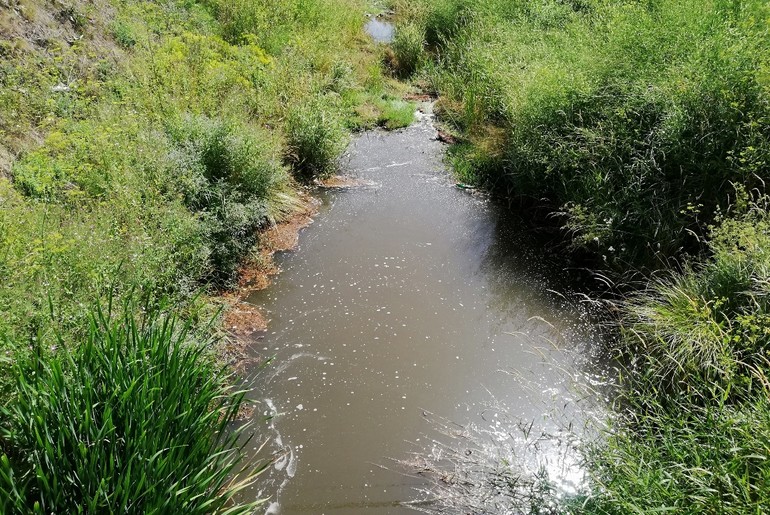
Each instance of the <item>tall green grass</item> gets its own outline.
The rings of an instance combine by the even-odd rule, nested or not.
[[[677,513],[765,513],[770,507],[767,488],[770,484],[770,468],[767,463],[770,407],[767,403],[768,390],[762,386],[762,392],[751,401],[733,405],[708,404],[704,406],[673,402],[663,409],[657,404],[642,417],[628,421],[613,429],[606,441],[587,450],[592,470],[592,494],[569,503],[572,512],[608,514],[670,512]]]
[[[306,104],[296,106],[289,112],[287,136],[287,158],[296,172],[305,179],[316,177],[326,177],[332,174],[337,168],[336,160],[346,145],[346,140],[344,130],[338,116],[317,102],[311,101]]]
[[[639,513],[662,510],[690,513],[761,513],[770,509],[770,464],[767,460],[770,438],[769,372],[770,324],[768,313],[770,226],[765,202],[729,219],[715,229],[711,239],[712,259],[653,283],[647,291],[638,294],[626,304],[625,352],[631,364],[624,386],[620,416],[611,427],[606,440],[586,447],[587,464],[592,472],[592,495],[588,498],[589,513]]]
[[[669,399],[688,399],[692,404],[737,403],[762,395],[767,387],[768,355],[770,348],[770,322],[768,311],[768,280],[770,276],[770,259],[766,250],[770,247],[770,217],[767,210],[767,199],[763,197],[760,203],[748,202],[712,229],[709,246],[711,257],[703,262],[692,262],[679,271],[652,280],[648,288],[631,296],[624,305],[624,352],[638,362],[634,380],[636,388],[663,405]]]
[[[653,265],[684,250],[697,250],[717,207],[726,208],[731,201],[731,183],[761,188],[768,177],[768,59],[768,5],[760,1],[738,2],[642,2],[598,0],[571,2],[544,0],[522,2],[442,0],[437,2],[398,2],[410,24],[422,25],[438,66],[427,70],[428,79],[442,95],[443,119],[457,128],[470,144],[459,158],[477,182],[486,184],[516,202],[543,207],[549,212],[561,213],[560,224],[570,232],[574,245],[586,248],[622,269],[627,263]]]
[[[398,29],[391,45],[393,54],[391,58],[390,66],[397,76],[403,79],[406,79],[413,75],[420,67],[424,59],[424,45],[425,35],[421,26],[417,24],[401,24]]]
[[[86,339],[79,347],[63,349],[55,358],[45,359],[40,352],[16,367],[18,397],[12,405],[4,409],[0,437],[0,509],[4,513],[251,513],[256,504],[234,504],[232,495],[255,479],[252,471],[241,481],[234,480],[240,458],[239,435],[246,426],[235,432],[231,429],[243,400],[243,393],[232,390],[230,377],[211,357],[211,341],[192,334],[190,325],[151,306],[138,321],[134,316],[138,306],[124,305],[119,316],[98,308],[91,315]],[[38,341],[39,346],[65,342]]]

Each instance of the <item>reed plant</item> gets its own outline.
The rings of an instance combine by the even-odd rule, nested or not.
[[[256,470],[243,472],[239,467],[241,444],[238,439],[248,425],[232,430],[245,393],[231,388],[232,379],[211,356],[212,341],[191,332],[191,326],[173,314],[163,313],[163,303],[148,307],[138,320],[134,314],[142,310],[127,300],[119,315],[97,307],[91,314],[86,340],[78,347],[62,349],[55,358],[43,359],[39,352],[17,366],[17,399],[3,410],[0,438],[0,511],[9,513],[250,513],[257,503],[237,504],[232,496],[255,479]]]
[[[424,58],[424,45],[425,35],[421,26],[417,24],[403,24],[398,27],[392,45],[393,54],[390,65],[397,76],[403,79],[408,78],[418,70]]]

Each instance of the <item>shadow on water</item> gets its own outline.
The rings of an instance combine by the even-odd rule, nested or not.
[[[584,353],[599,337],[587,309],[572,299],[569,273],[558,266],[558,260],[542,251],[503,210],[482,195],[456,189],[442,164],[443,146],[436,139],[428,104],[417,123],[403,131],[363,133],[350,147],[346,166],[365,186],[326,194],[317,221],[302,233],[298,251],[277,256],[282,271],[269,289],[254,293],[249,300],[264,309],[271,320],[268,333],[254,343],[253,352],[276,356],[272,364],[253,381],[256,418],[271,417],[263,434],[270,439],[269,450],[281,456],[263,480],[246,495],[271,498],[266,513],[352,513],[383,514],[412,513],[400,502],[414,498],[415,489],[425,486],[422,480],[382,468],[392,458],[400,458],[431,441],[427,412],[459,424],[474,424],[483,429],[501,421],[488,419],[490,405],[547,430],[568,421],[578,428],[590,411],[601,410],[601,402],[580,400],[577,391],[595,381],[587,371],[591,358]]]

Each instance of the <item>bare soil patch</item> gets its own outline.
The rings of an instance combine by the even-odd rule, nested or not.
[[[367,183],[357,178],[346,175],[336,175],[325,179],[316,181],[317,186],[324,189],[346,189],[368,185]]]
[[[314,215],[317,213],[318,201],[307,193],[302,193],[300,207],[287,219],[263,230],[255,257],[245,264],[240,271],[239,288],[225,294],[221,297],[227,305],[222,326],[235,340],[234,346],[242,345],[254,339],[254,335],[266,330],[268,321],[256,306],[245,301],[251,292],[263,289],[269,286],[272,276],[280,272],[273,259],[275,252],[293,250],[297,245],[300,231],[312,223]]]

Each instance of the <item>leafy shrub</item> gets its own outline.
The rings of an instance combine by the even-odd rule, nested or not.
[[[254,505],[232,505],[232,496],[246,483],[232,484],[229,477],[239,463],[238,432],[228,429],[236,417],[244,395],[230,390],[227,385],[229,377],[206,355],[210,341],[196,341],[189,332],[191,326],[180,323],[174,315],[162,316],[154,309],[138,321],[132,318],[137,306],[125,305],[124,315],[113,319],[110,313],[96,309],[91,318],[87,340],[78,349],[64,349],[57,358],[45,360],[38,358],[18,369],[18,399],[3,411],[0,465],[0,507],[4,513],[32,513],[119,512],[250,513]]]
[[[131,25],[123,21],[118,21],[114,23],[112,28],[113,36],[119,45],[124,48],[130,48],[137,44],[137,40]]]
[[[344,130],[337,115],[320,101],[309,101],[292,109],[289,115],[287,129],[287,158],[297,176],[304,179],[328,176],[336,170],[338,156],[344,148],[346,141]]]
[[[206,209],[208,200],[207,192],[196,190],[202,184],[220,184],[235,196],[252,197],[267,199],[272,191],[286,178],[283,170],[274,153],[271,137],[253,128],[203,116],[185,114],[169,128],[170,135],[177,146],[176,163],[181,168],[175,172],[184,178],[183,192],[189,204],[196,209]]]
[[[129,192],[151,198],[158,194],[154,187],[164,174],[168,156],[172,147],[167,137],[152,128],[146,119],[133,113],[117,114],[110,113],[103,118],[75,121],[63,120],[48,135],[43,146],[22,156],[11,168],[15,187],[27,196],[48,202],[75,206],[95,200],[107,201]]]
[[[80,122],[71,125],[60,131],[54,131],[48,135],[46,146],[28,154],[21,160],[16,163],[12,170],[16,186],[28,196],[53,201],[69,200],[74,201],[83,196],[92,198],[105,197],[111,189],[113,182],[112,171],[132,158],[113,145],[116,139],[127,140],[134,136],[116,127],[106,127],[98,123]]]
[[[272,153],[268,138],[250,127],[229,125],[221,121],[187,115],[181,118],[169,131],[177,146],[173,156],[174,175],[180,182],[176,185],[181,191],[189,208],[200,215],[210,250],[210,279],[225,284],[232,280],[242,259],[253,247],[257,240],[257,230],[268,218],[270,196],[280,190],[287,180],[286,172]]]

